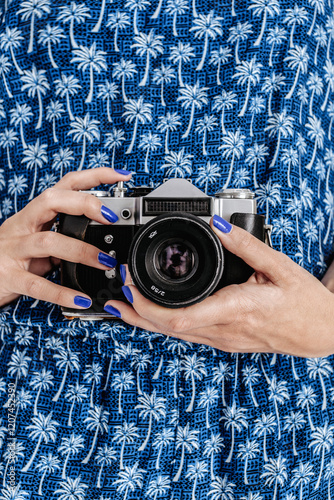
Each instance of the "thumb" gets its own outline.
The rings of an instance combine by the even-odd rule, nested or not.
[[[230,223],[217,215],[214,215],[210,222],[212,228],[219,238],[224,247],[229,251],[242,259],[256,271],[263,273],[268,279],[274,283],[284,280],[286,277],[291,276],[291,262],[289,258],[283,254],[271,248],[266,244],[245,230],[237,226]]]

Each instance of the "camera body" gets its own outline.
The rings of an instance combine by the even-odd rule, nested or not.
[[[127,262],[134,283],[142,294],[151,300],[166,307],[174,308],[188,306],[202,300],[219,289],[230,284],[245,282],[253,272],[246,263],[223,248],[218,238],[209,225],[211,217],[215,214],[246,230],[262,241],[268,242],[264,217],[257,214],[254,193],[247,189],[224,189],[211,198],[185,179],[170,179],[154,190],[144,187],[134,188],[130,194],[121,181],[112,192],[88,191],[97,197],[120,218],[112,225],[100,224],[83,216],[60,215],[58,232],[85,241],[116,258],[119,264]],[[66,261],[61,261],[61,285],[89,294],[92,299],[92,306],[85,310],[63,308],[63,314],[69,318],[79,317],[90,319],[110,318],[103,308],[106,301],[112,299],[126,302],[121,289],[123,285],[118,267],[105,271]]]

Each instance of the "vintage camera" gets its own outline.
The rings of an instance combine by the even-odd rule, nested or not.
[[[133,282],[144,296],[158,304],[170,308],[189,306],[203,300],[218,289],[230,284],[238,284],[246,281],[254,271],[244,261],[227,251],[209,225],[210,218],[215,214],[246,230],[262,241],[270,244],[269,231],[271,227],[265,225],[264,216],[256,214],[256,203],[253,193],[247,189],[226,189],[219,192],[213,197],[208,196],[186,179],[170,179],[154,190],[144,187],[133,188],[130,194],[121,181],[112,192],[88,191],[93,195],[98,196],[105,205],[118,215],[119,219],[114,225],[102,225],[83,216],[60,215],[59,229],[61,233],[90,243],[117,259],[118,263],[128,263]],[[61,284],[85,293],[92,298],[92,307],[83,311],[64,308],[62,313],[68,317],[81,317],[92,319],[111,318],[102,309],[108,299],[126,301],[121,289],[123,284],[119,272],[119,267],[105,271],[62,260],[61,267]]]

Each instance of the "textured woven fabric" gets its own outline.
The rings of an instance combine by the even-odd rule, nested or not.
[[[0,51],[0,212],[1,222],[69,171],[105,166],[135,171],[134,184],[157,186],[167,177],[191,178],[196,186],[211,194],[223,187],[245,187],[255,191],[259,210],[273,226],[273,244],[317,277],[323,276],[332,252],[334,203],[333,191],[334,161],[332,139],[334,76],[334,17],[332,0],[191,0],[90,0],[74,2],[54,0],[1,0]],[[0,375],[0,446],[1,500],[44,499],[70,500],[153,499],[270,500],[331,499],[334,470],[333,356],[317,359],[261,354],[232,354],[129,327],[121,322],[64,321],[58,307],[24,297],[0,311],[1,348]]]

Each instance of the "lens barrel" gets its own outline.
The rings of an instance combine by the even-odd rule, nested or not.
[[[175,212],[158,216],[143,226],[135,235],[129,250],[128,265],[134,283],[142,295],[154,302],[168,308],[177,308],[191,305],[201,301],[211,294],[217,287],[222,277],[224,266],[224,252],[220,241],[208,224],[192,214]]]

